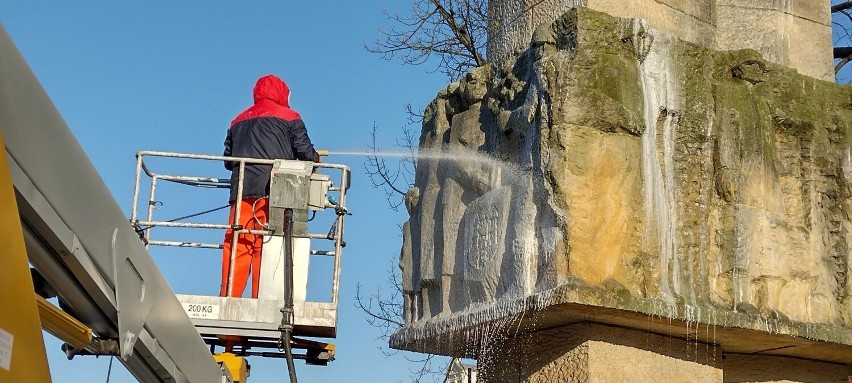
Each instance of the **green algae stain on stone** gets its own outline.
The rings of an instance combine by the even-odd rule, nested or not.
[[[554,326],[585,318],[657,332],[644,316],[662,317],[686,327],[697,321],[730,338],[704,340],[736,346],[736,337],[744,333],[766,347],[791,338],[808,359],[808,347],[847,351],[852,343],[852,289],[849,254],[852,242],[852,88],[810,78],[762,59],[755,50],[717,51],[664,36],[637,23],[578,7],[537,31],[532,47],[501,65],[482,70],[443,90],[427,110],[421,147],[453,148],[452,137],[475,137],[485,143],[476,150],[519,163],[524,170],[509,177],[491,174],[473,190],[465,190],[464,166],[419,164],[416,182],[420,197],[410,222],[416,243],[402,274],[417,279],[414,269],[436,260],[427,256],[429,245],[447,238],[482,244],[501,237],[497,288],[487,292],[463,270],[444,270],[442,277],[413,283],[404,296],[412,318],[396,338],[398,347],[413,348],[412,338],[429,341],[429,351],[445,353],[450,341],[437,344],[422,334],[440,334],[463,345],[466,333],[453,331],[536,310]],[[643,62],[653,47],[667,56],[670,99],[661,102],[658,110],[645,110],[653,100],[643,86]],[[461,215],[468,228],[450,236],[428,220],[442,220],[446,211]],[[496,201],[512,210],[512,225],[494,227]],[[648,197],[651,186],[658,187],[666,212],[652,211]],[[442,243],[441,248],[458,248],[454,265],[463,265],[471,251],[459,243]],[[458,207],[447,195],[459,188],[475,200]],[[664,214],[672,237],[664,241],[653,223]],[[670,259],[649,243],[671,241]],[[459,290],[475,296],[467,307],[454,294]],[[645,168],[649,156],[659,163],[659,175]],[[642,144],[650,129],[658,134],[649,149]],[[531,237],[505,235],[529,226]],[[522,290],[518,269],[533,279]],[[481,101],[474,89],[484,83],[488,87]]]

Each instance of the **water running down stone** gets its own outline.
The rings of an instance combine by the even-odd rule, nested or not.
[[[485,382],[518,381],[507,377],[544,379],[550,371],[574,371],[571,363],[604,363],[599,355],[634,352],[653,366],[661,355],[686,362],[667,366],[718,381],[737,372],[732,361],[756,361],[731,355],[758,353],[763,358],[794,357],[823,361],[816,370],[838,375],[852,359],[852,273],[849,260],[852,195],[850,88],[817,80],[765,61],[752,51],[719,52],[684,42],[635,20],[616,19],[585,9],[576,9],[537,30],[530,48],[503,64],[480,68],[441,92],[425,113],[415,186],[406,197],[411,219],[404,225],[402,260],[406,324],[390,341],[396,348],[478,358]],[[523,364],[505,362],[521,354],[528,359]],[[442,155],[455,150],[458,160]],[[565,339],[561,347],[549,339]]]

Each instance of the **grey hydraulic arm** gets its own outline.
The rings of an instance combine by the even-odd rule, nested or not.
[[[69,303],[83,322],[91,326],[102,337],[115,337],[120,341],[122,362],[140,381],[222,382],[222,374],[192,323],[95,169],[3,28],[0,26],[0,125],[6,145],[4,154],[9,157],[20,211],[27,231],[28,252],[31,262],[58,291],[59,296]]]

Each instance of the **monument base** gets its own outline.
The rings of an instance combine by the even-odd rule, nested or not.
[[[852,366],[847,366],[810,360],[782,357],[758,355],[726,354],[724,358],[724,382],[785,382],[813,382],[817,383],[828,382],[852,382]]]
[[[846,382],[850,372],[845,365],[782,357],[734,354],[723,354],[717,345],[617,327],[586,322],[538,331],[490,343],[480,353],[478,364],[479,380],[486,383],[549,382],[629,382],[633,383],[672,382],[719,383],[726,382]]]

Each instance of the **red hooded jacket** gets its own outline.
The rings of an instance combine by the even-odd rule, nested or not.
[[[267,159],[280,159],[312,161],[317,162],[319,157],[312,144],[300,115],[289,107],[290,90],[284,81],[273,75],[267,75],[258,80],[254,89],[254,104],[236,117],[228,130],[224,145],[224,155],[228,156]],[[242,198],[257,198],[268,196],[271,165],[254,165],[246,164]],[[225,168],[232,171],[230,202],[234,202],[237,198],[239,170],[235,163],[226,161]]]

